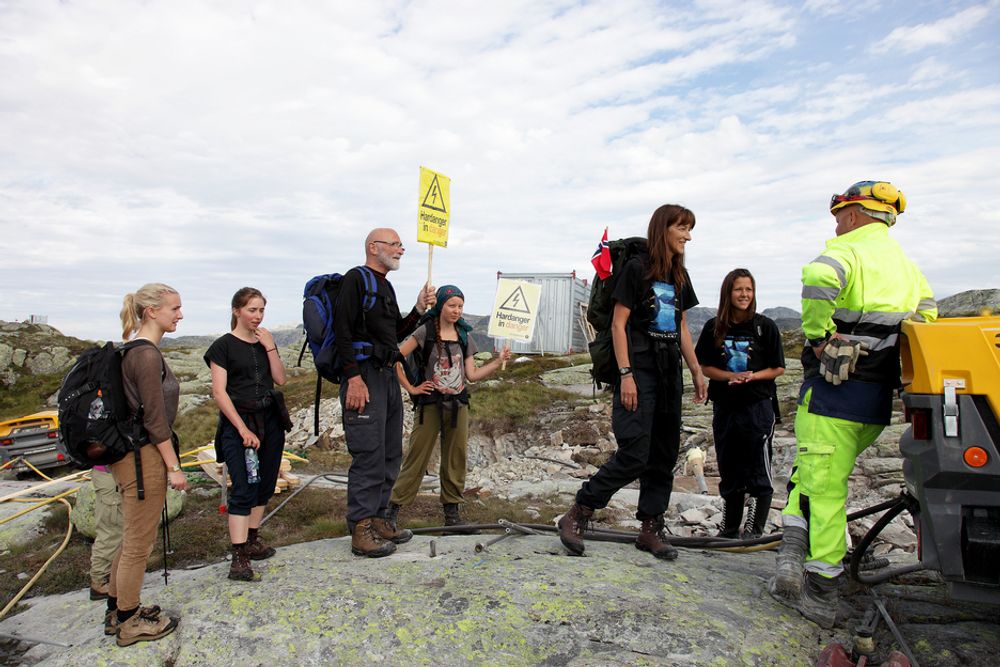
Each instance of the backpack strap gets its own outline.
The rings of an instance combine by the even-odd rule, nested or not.
[[[131,417],[131,439],[133,447],[137,489],[137,497],[140,501],[145,499],[142,469],[141,456],[141,441],[147,437],[144,431],[143,421],[143,406],[141,402]],[[152,345],[156,347],[151,341],[144,339],[134,339],[123,344],[119,351],[123,360],[128,351],[144,345]],[[165,377],[166,371],[165,360],[160,351],[161,369],[161,382]]]

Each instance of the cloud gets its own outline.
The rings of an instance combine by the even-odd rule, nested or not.
[[[934,46],[952,45],[961,37],[975,28],[987,17],[995,6],[995,1],[984,4],[967,8],[952,16],[934,22],[894,28],[883,40],[871,47],[874,54],[883,54],[893,52],[910,53]]]
[[[912,208],[894,231],[920,252],[937,233],[931,214],[940,201],[961,201],[971,189],[979,206],[963,210],[962,233],[931,244],[931,282],[959,286],[999,280],[991,259],[964,239],[993,230],[990,210],[1000,210],[992,169],[1000,157],[1000,121],[995,117],[997,45],[986,42],[967,52],[896,62],[892,81],[883,80],[884,59],[856,46],[864,35],[830,39],[830,2],[800,12],[783,3],[716,1],[677,5],[637,0],[618,3],[533,2],[480,4],[429,2],[152,2],[110,6],[95,0],[61,4],[21,1],[0,8],[0,233],[22,245],[0,265],[0,320],[47,312],[51,323],[79,336],[114,336],[122,294],[154,279],[180,288],[186,308],[181,333],[217,333],[225,327],[228,298],[242,285],[257,286],[268,296],[269,323],[293,323],[300,318],[302,286],[314,274],[345,270],[363,260],[361,240],[372,226],[394,225],[409,248],[394,280],[401,303],[410,304],[427,274],[426,248],[415,242],[418,166],[428,166],[453,178],[450,247],[434,251],[434,281],[460,284],[470,312],[483,314],[492,302],[497,272],[590,272],[589,257],[605,224],[614,236],[643,234],[651,211],[668,200],[684,203],[699,216],[688,264],[704,303],[727,271],[740,264],[759,272],[762,305],[798,305],[799,268],[816,254],[833,229],[825,205],[831,193],[861,178],[887,178],[908,192]],[[872,24],[893,26],[900,5],[885,1],[870,8]],[[938,12],[914,13],[921,26],[940,23]],[[945,249],[961,242],[961,261]]]

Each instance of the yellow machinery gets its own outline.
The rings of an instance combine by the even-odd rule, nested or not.
[[[910,427],[900,441],[906,489],[920,505],[914,513],[918,531],[919,557],[923,566],[940,571],[957,599],[1000,603],[1000,409],[1000,317],[942,319],[934,323],[903,322],[901,351],[904,389],[903,400]]]

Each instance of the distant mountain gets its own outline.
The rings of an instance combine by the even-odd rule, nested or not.
[[[207,348],[218,338],[224,334],[222,333],[211,335],[201,335],[179,336],[175,337],[165,336],[160,344],[162,348]],[[302,324],[293,328],[269,329],[279,347],[295,347],[301,344],[304,338],[304,330]]]
[[[794,319],[801,320],[801,316],[800,312],[790,308],[778,306],[778,307],[766,308],[760,313],[774,320],[783,319]]]

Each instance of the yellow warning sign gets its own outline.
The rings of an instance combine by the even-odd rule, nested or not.
[[[418,210],[418,224],[417,241],[447,247],[449,221],[450,217],[450,178],[442,174],[433,171],[424,167],[420,167],[420,180]]]
[[[495,338],[503,338],[530,341],[533,337],[533,332],[537,319],[541,290],[541,285],[528,282],[500,279],[488,329],[488,336]]]

